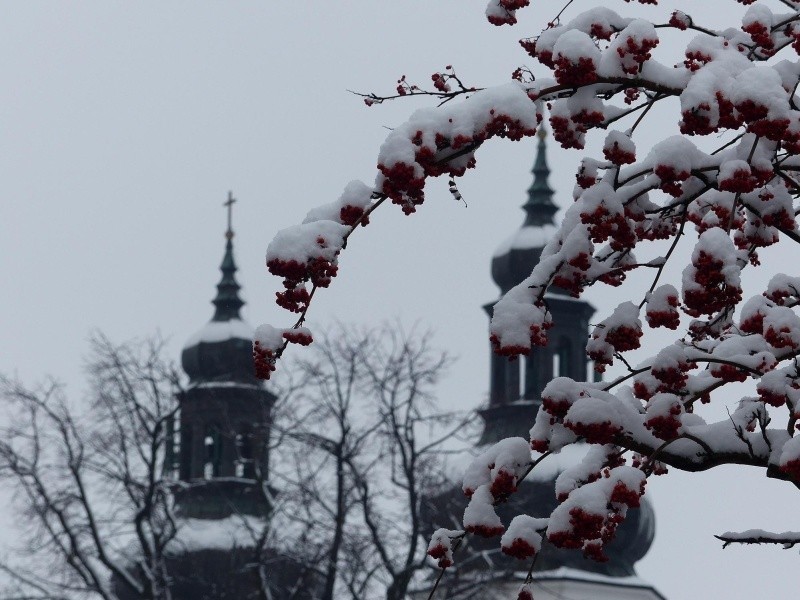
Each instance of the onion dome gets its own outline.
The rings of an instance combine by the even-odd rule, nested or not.
[[[554,190],[549,186],[548,179],[550,172],[546,157],[546,130],[540,128],[537,155],[532,172],[535,178],[527,191],[528,197],[522,208],[526,214],[525,220],[519,230],[500,245],[494,254],[491,267],[492,277],[503,294],[529,276],[534,267],[538,262],[543,248],[556,231],[554,216],[558,209],[552,200]]]
[[[240,287],[235,278],[237,268],[234,260],[232,239],[234,234],[231,228],[229,216],[225,250],[220,269],[222,275],[217,287],[217,293],[212,302],[216,308],[212,320],[190,337],[185,344],[181,358],[183,369],[190,378],[192,384],[222,381],[256,383],[252,361],[252,341],[254,329],[240,317],[240,310],[244,303],[239,294]]]

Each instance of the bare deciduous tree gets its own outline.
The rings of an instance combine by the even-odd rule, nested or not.
[[[425,566],[424,526],[421,510],[424,495],[442,483],[441,463],[457,432],[464,431],[465,417],[439,410],[432,391],[451,359],[431,346],[429,334],[407,333],[394,323],[370,329],[339,325],[318,338],[312,351],[288,370],[276,426],[279,443],[273,470],[280,478],[284,494],[280,512],[294,530],[309,560],[316,562],[324,582],[322,599],[374,597],[379,592],[389,600],[404,598],[415,573]]]
[[[174,369],[161,358],[163,343],[157,340],[117,345],[98,333],[91,340],[91,355],[88,365],[90,395],[86,405],[78,407],[67,400],[62,386],[54,381],[32,389],[10,378],[0,377],[0,391],[9,417],[0,434],[0,476],[14,488],[28,534],[21,559],[4,562],[1,568],[11,581],[4,597],[49,599],[98,597],[107,600],[115,600],[114,584],[145,600],[169,600],[166,548],[177,532],[166,469],[169,458],[178,378]]]
[[[13,416],[0,433],[0,474],[14,489],[28,529],[22,558],[0,563],[9,583],[4,598],[39,600],[79,598],[169,600],[205,586],[204,578],[236,577],[249,596],[261,600],[361,598],[383,595],[389,600],[404,598],[414,575],[426,564],[421,508],[424,494],[441,482],[441,463],[455,433],[463,430],[464,418],[438,410],[432,391],[450,359],[431,347],[429,337],[388,325],[372,329],[337,326],[291,371],[274,412],[268,469],[255,468],[252,493],[265,495],[263,505],[274,507],[268,519],[233,513],[231,527],[241,539],[235,550],[241,560],[227,567],[222,555],[197,552],[184,561],[183,514],[175,509],[175,490],[192,484],[174,480],[174,430],[179,376],[162,357],[163,344],[155,341],[117,345],[96,334],[87,368],[90,394],[84,404],[70,404],[61,385],[52,383],[33,389],[7,378],[0,379],[0,391]]]

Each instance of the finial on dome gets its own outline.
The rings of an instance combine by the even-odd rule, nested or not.
[[[232,241],[234,234],[232,227],[232,206],[236,201],[231,192],[229,192],[227,201],[223,204],[227,209],[227,215],[226,244],[224,256],[220,268],[222,276],[218,284],[216,297],[212,301],[216,308],[212,321],[227,321],[241,318],[239,312],[244,303],[238,295],[240,287],[235,278],[237,268],[234,261]]]

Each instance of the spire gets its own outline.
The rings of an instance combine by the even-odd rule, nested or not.
[[[229,192],[227,201],[223,204],[227,209],[227,229],[225,235],[226,243],[224,256],[220,268],[222,276],[217,286],[217,294],[212,302],[216,308],[212,321],[227,321],[240,318],[239,310],[244,304],[238,294],[240,287],[235,278],[237,268],[234,261],[232,240],[234,236],[232,228],[232,206],[236,201],[231,192]]]
[[[538,136],[539,140],[536,159],[532,171],[534,178],[532,185],[528,189],[528,199],[522,208],[526,211],[527,215],[524,226],[532,226],[554,224],[553,217],[559,208],[552,201],[554,190],[549,186],[548,179],[550,170],[547,164],[545,139],[547,135],[546,129],[542,126],[539,131]]]

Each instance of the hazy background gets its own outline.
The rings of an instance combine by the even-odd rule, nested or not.
[[[263,256],[275,231],[299,221],[311,207],[335,199],[351,178],[374,179],[376,150],[388,131],[424,101],[406,101],[368,108],[346,89],[391,93],[400,74],[427,86],[432,73],[451,63],[466,83],[479,86],[507,81],[516,66],[532,63],[515,41],[538,33],[562,3],[535,0],[514,28],[492,28],[482,15],[487,0],[353,0],[294,2],[122,2],[105,0],[90,2],[4,2],[0,12],[0,369],[31,381],[51,373],[80,397],[87,334],[96,327],[118,341],[159,331],[169,336],[176,359],[184,340],[208,320],[224,242],[225,215],[222,204],[229,189],[239,199],[234,212],[236,254],[249,322],[288,325],[291,319],[272,303],[279,282],[266,274]],[[373,225],[354,236],[340,263],[340,277],[314,301],[310,324],[340,320],[372,323],[395,317],[435,328],[438,343],[460,357],[440,391],[445,403],[470,409],[484,400],[488,387],[487,321],[480,305],[497,298],[488,270],[492,250],[520,224],[536,143],[497,141],[478,151],[478,167],[459,184],[468,208],[451,200],[445,181],[434,181],[418,214],[407,218],[390,205],[373,215]],[[757,547],[723,549],[711,534],[737,528],[800,529],[796,489],[765,479],[760,471],[737,468],[696,475],[673,473],[648,484],[658,519],[657,540],[638,571],[670,600],[705,598],[796,598],[797,551]],[[551,147],[552,183],[561,207],[570,202],[575,165],[581,153]],[[698,20],[729,19],[725,25],[738,25],[743,8],[729,0],[683,3]],[[637,141],[644,149],[661,135],[675,133],[676,111],[652,119],[664,130],[650,130]],[[621,13],[640,12],[667,21],[673,1],[654,8],[619,3],[607,3]],[[588,296],[602,313],[626,295],[603,287]],[[681,52],[666,33],[661,52],[671,62],[681,60]],[[578,0],[566,15],[597,3]],[[721,414],[739,398],[720,398]],[[798,264],[784,249],[778,256],[784,264]]]

